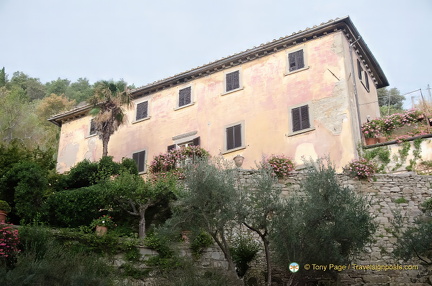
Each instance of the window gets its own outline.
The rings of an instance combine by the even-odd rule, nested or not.
[[[305,63],[303,49],[296,51],[288,54],[288,58],[289,72],[291,72],[305,68]]]
[[[297,132],[303,130],[308,129],[311,127],[309,113],[309,107],[308,105],[304,105],[299,107],[293,108],[291,110],[292,128],[292,132]]]
[[[238,69],[237,71],[231,72],[226,74],[226,92],[241,88],[240,87],[240,72]]]
[[[186,106],[187,105],[191,104],[191,87],[187,87],[179,90],[179,98],[178,107]]]
[[[369,92],[369,80],[367,72],[363,69],[360,61],[361,60],[357,60],[357,63],[358,77],[361,82],[367,91]]]
[[[168,151],[175,149],[178,149],[182,147],[193,146],[200,146],[200,137],[197,137],[192,140],[190,140],[175,144],[171,145],[170,144],[167,148]]]
[[[136,105],[136,119],[134,120],[138,121],[142,119],[144,119],[148,117],[148,101],[143,101],[145,102],[141,102]]]
[[[226,151],[230,151],[244,146],[243,137],[243,127],[241,123],[233,125],[227,127],[226,130],[226,137],[225,135],[226,140],[225,145],[226,143]]]
[[[135,153],[134,152],[132,157],[135,162],[136,162],[138,170],[139,173],[143,173],[145,170],[145,161],[146,151],[144,150],[142,151],[140,151]]]
[[[91,119],[90,123],[89,136],[96,135],[97,133],[95,120],[93,119]]]

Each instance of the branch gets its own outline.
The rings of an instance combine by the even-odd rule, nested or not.
[[[251,230],[255,232],[262,238],[264,238],[266,234],[266,232],[263,234],[260,230],[253,227],[249,225],[245,222],[243,222],[244,225]]]

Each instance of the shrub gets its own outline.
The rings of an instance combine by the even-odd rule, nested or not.
[[[213,244],[213,240],[211,236],[206,232],[202,230],[192,241],[190,247],[194,256],[194,257],[199,258],[205,248],[209,247]]]
[[[373,177],[376,171],[376,166],[370,161],[364,158],[359,158],[361,159],[351,161],[345,168],[344,166],[344,172],[346,172],[349,176],[356,177],[359,179],[368,179],[368,180],[372,177]]]
[[[17,257],[17,262],[14,268],[7,271],[0,268],[0,285],[8,286],[17,285],[89,285],[112,285],[113,274],[115,269],[93,254],[87,254],[83,252],[75,252],[59,243],[48,229],[37,227],[24,227],[20,232],[20,236],[23,251]]]
[[[246,237],[242,236],[234,241],[234,246],[230,250],[233,257],[233,260],[236,266],[236,270],[239,277],[243,277],[246,273],[249,267],[249,263],[255,258],[260,248],[260,244],[252,239],[252,237]]]
[[[290,172],[294,170],[295,166],[292,160],[288,158],[283,155],[273,155],[265,161],[267,162],[265,163],[269,164],[275,174],[278,178],[282,178],[288,176]]]
[[[93,228],[97,226],[104,226],[110,228],[114,227],[116,226],[114,222],[112,217],[107,215],[104,215],[98,218],[93,220],[90,226]]]
[[[46,219],[52,226],[67,227],[77,227],[83,225],[89,225],[93,219],[100,217],[101,214],[99,210],[104,209],[106,204],[106,190],[103,185],[98,184],[90,187],[71,190],[66,190],[58,192],[50,196],[47,200],[45,208],[48,215]]]
[[[10,206],[6,201],[0,200],[0,210],[2,210],[7,213],[9,213],[11,211],[11,207]]]

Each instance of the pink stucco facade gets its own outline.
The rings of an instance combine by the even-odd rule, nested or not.
[[[134,91],[134,104],[127,110],[127,121],[111,138],[107,152],[118,161],[125,157],[132,158],[133,153],[145,150],[146,163],[149,164],[154,156],[166,152],[168,146],[183,143],[199,137],[200,145],[214,155],[221,155],[229,160],[240,154],[245,157],[243,168],[254,168],[261,159],[272,154],[284,154],[294,159],[297,164],[302,164],[302,158],[313,158],[329,156],[339,169],[357,156],[356,146],[362,141],[358,124],[379,116],[376,87],[376,81],[368,68],[371,64],[363,60],[354,46],[351,53],[349,38],[343,30],[334,30],[328,33],[288,45],[284,48],[240,62],[223,66],[180,83],[174,83],[159,90],[143,93],[147,86]],[[83,159],[98,160],[102,154],[102,141],[96,136],[89,136],[91,115],[83,115],[77,118],[62,119],[57,168],[60,173],[66,171]],[[292,109],[300,106],[308,106],[310,126],[294,133]],[[241,146],[227,151],[227,127],[241,124]],[[289,73],[289,54],[299,50],[303,51],[304,67]],[[234,71],[239,71],[239,88],[226,93],[226,75]],[[191,104],[178,108],[179,90],[191,86]],[[136,121],[136,104],[148,101],[148,116],[143,120]],[[363,81],[359,77],[359,63],[363,70]],[[368,77],[369,87],[365,87],[364,76]]]

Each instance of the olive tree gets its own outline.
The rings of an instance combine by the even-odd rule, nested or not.
[[[315,163],[311,162],[307,164],[306,176],[302,182],[300,192],[286,200],[282,212],[274,218],[274,225],[270,240],[280,266],[287,268],[291,262],[296,262],[301,265],[308,264],[347,264],[372,240],[372,236],[376,229],[376,225],[368,209],[368,202],[361,195],[346,187],[342,187],[337,178],[335,170],[329,160],[320,159]],[[308,273],[301,270],[293,278],[300,279]]]

